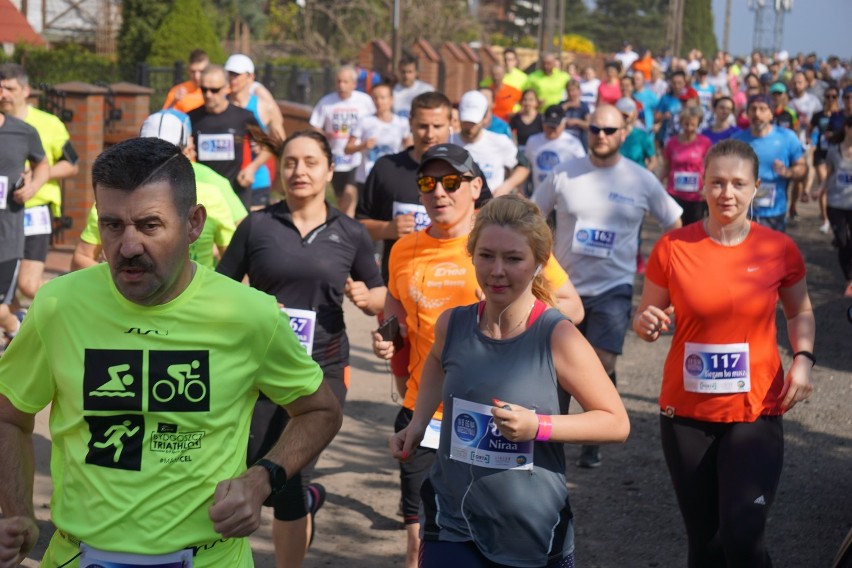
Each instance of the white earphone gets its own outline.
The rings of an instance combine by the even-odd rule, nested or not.
[[[536,268],[534,272],[533,277],[534,278],[540,274],[543,268],[543,265],[539,264]]]

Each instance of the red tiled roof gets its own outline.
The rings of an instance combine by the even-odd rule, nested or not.
[[[0,43],[27,43],[41,46],[45,44],[45,40],[38,34],[34,31],[25,17],[9,0],[0,0]]]

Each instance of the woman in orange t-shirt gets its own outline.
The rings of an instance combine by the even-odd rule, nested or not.
[[[764,540],[766,518],[778,487],[783,459],[782,414],[810,395],[815,323],[806,283],[804,263],[798,248],[788,236],[751,222],[747,216],[759,184],[758,158],[748,144],[728,139],[715,145],[705,157],[704,186],[709,218],[662,236],[649,259],[641,302],[632,326],[641,339],[652,342],[669,329],[672,314],[677,313],[677,326],[665,365],[660,399],[662,448],[688,533],[688,566],[705,566],[708,559],[718,559],[720,565],[770,566]],[[792,364],[785,377],[776,342],[775,311],[780,297],[794,354]]]

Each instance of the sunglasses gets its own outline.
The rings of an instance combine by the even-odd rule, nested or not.
[[[463,181],[470,181],[474,177],[467,176],[463,176],[459,174],[449,174],[439,178],[431,176],[422,176],[417,179],[417,184],[421,193],[430,193],[434,192],[439,181],[445,190],[449,193],[455,192],[460,188]]]
[[[620,127],[601,127],[594,125],[589,125],[589,131],[592,135],[597,136],[602,132],[606,135],[609,136],[614,134],[620,130]]]
[[[200,91],[201,90],[203,94],[208,93],[217,94],[224,89],[224,85],[223,86],[214,88],[210,87],[200,87]]]
[[[827,94],[823,96],[826,99],[831,99],[833,100],[838,98],[838,95],[834,94]]]

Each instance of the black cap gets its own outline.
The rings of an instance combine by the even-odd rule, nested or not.
[[[565,111],[560,105],[551,105],[544,111],[543,118],[544,124],[550,126],[559,126],[564,119]]]
[[[440,160],[445,162],[452,166],[459,174],[470,173],[476,178],[482,175],[470,154],[462,147],[454,144],[447,143],[434,146],[427,150],[422,156],[420,165],[418,169],[418,174],[420,174],[428,163],[435,160]]]

